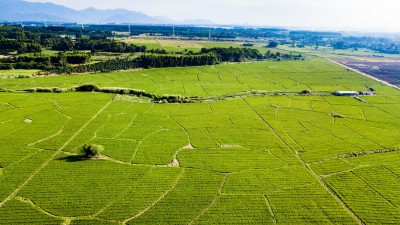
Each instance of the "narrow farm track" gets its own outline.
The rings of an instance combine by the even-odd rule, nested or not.
[[[71,117],[68,117],[67,121],[65,123],[61,129],[55,133],[49,136],[32,143],[28,144],[27,147],[32,147],[40,143],[50,139],[57,136],[63,132],[66,126],[67,126],[71,119]]]
[[[93,219],[96,217],[92,216],[83,216],[71,217],[59,216],[47,211],[34,203],[33,201],[25,197],[16,196],[15,199],[21,202],[30,206],[35,209],[41,213],[50,217],[58,219],[63,221],[62,225],[70,225],[73,220],[88,219]],[[99,220],[112,223],[118,223],[118,221],[112,220],[108,220],[100,218],[95,218]]]
[[[291,150],[292,154],[294,154],[298,161],[309,171],[326,190],[344,207],[352,216],[359,224],[364,225],[366,224],[358,217],[358,216],[340,197],[333,189],[329,187],[323,179],[315,173],[307,163],[303,161],[299,155],[295,153],[293,149],[280,135],[259,113],[249,104],[249,102],[244,99],[243,100],[248,106],[257,116],[275,135],[287,148]]]
[[[191,225],[200,218],[204,215],[204,213],[208,211],[215,203],[221,195],[223,191],[225,185],[229,177],[229,174],[226,174],[222,181],[220,186],[219,193],[215,196],[213,200],[205,209],[201,211],[199,215],[194,218],[193,220],[188,223],[188,225]]]
[[[125,195],[131,190],[134,188],[134,185],[131,186],[126,189],[126,190],[121,193],[117,194],[119,195],[113,199],[105,206],[97,212],[91,216],[96,217],[105,211],[113,205]],[[150,168],[146,173],[141,179],[142,180],[145,176],[151,172],[153,168]],[[139,181],[135,182],[138,183],[139,183]]]
[[[152,203],[146,208],[140,212],[133,216],[127,219],[122,222],[123,224],[127,224],[130,221],[139,217],[145,213],[149,210],[154,206],[168,195],[177,185],[183,176],[185,172],[184,168],[181,173],[174,183],[171,187],[170,189],[169,189],[154,202]]]
[[[133,123],[138,116],[137,114],[135,115],[134,115],[129,124],[122,130],[113,137],[115,139],[116,139],[129,129],[129,128]]]
[[[27,198],[23,197],[21,197],[17,196],[16,198],[15,196],[15,199],[29,205],[37,210],[42,213],[46,215],[51,217],[60,219],[64,219],[64,218],[53,214],[36,205],[33,201]]]
[[[400,176],[399,175],[395,173],[391,170],[385,166],[381,166],[389,172],[396,177],[400,179]]]
[[[383,199],[395,208],[398,209],[398,207],[393,202],[388,199],[377,190],[361,177],[357,175],[354,171],[349,172],[359,179],[362,182],[372,190]]]
[[[166,51],[167,51],[160,41],[158,40],[160,39],[156,39],[156,41],[161,48]]]
[[[329,130],[325,129],[322,128],[313,123],[309,122],[306,122],[309,124],[322,131],[331,135],[344,142],[349,144],[358,149],[361,151],[363,150],[363,149],[350,142],[345,140],[345,139],[338,136],[334,133]]]
[[[358,166],[350,169],[337,172],[324,175],[321,175],[321,177],[326,178],[333,176],[338,175],[345,173],[350,173],[355,170],[366,168],[371,167],[368,165],[361,165],[363,166]]]
[[[311,162],[308,164],[312,164],[323,163],[330,160],[338,159],[342,159],[353,158],[362,156],[373,155],[391,153],[396,152],[400,152],[400,148],[396,148],[394,149],[383,149],[368,151],[363,151],[355,153],[344,154],[331,157],[323,159],[318,161]]]
[[[12,200],[18,194],[20,190],[24,187],[41,171],[60,153],[64,150],[71,141],[76,137],[94,120],[112,103],[112,100],[111,100],[104,106],[94,115],[70,138],[47,160],[30,176],[21,184],[6,198],[1,202],[0,203],[0,208],[4,206],[7,202]]]
[[[277,222],[275,214],[270,202],[270,200],[269,200],[267,195],[263,195],[265,199],[268,210],[272,217],[275,225],[276,223],[277,225]]]
[[[163,131],[168,131],[168,129],[161,129],[159,130],[158,130],[154,132],[150,133],[144,137],[138,142],[137,147],[136,147],[132,157],[131,160],[131,161],[133,164],[134,160],[136,157],[141,145],[143,144],[143,142],[152,136]]]
[[[182,129],[186,134],[189,142],[188,146],[194,147],[193,146],[193,144],[192,139],[189,132],[187,128],[186,128],[174,118],[173,118],[170,113],[168,116],[169,120],[170,119],[176,123],[176,124],[182,128]],[[180,150],[183,150],[184,148],[181,149],[174,155],[175,159]]]

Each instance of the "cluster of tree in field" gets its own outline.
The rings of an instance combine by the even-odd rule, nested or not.
[[[61,52],[56,55],[41,55],[37,54],[27,55],[23,55],[11,58],[8,58],[1,60],[0,69],[31,69],[52,70],[60,67],[64,67],[70,64],[84,64],[91,60],[91,56],[90,54],[75,52],[77,53],[67,53]]]
[[[201,50],[201,54],[207,54],[211,53],[215,54],[218,58],[219,63],[220,62],[241,62],[251,60],[261,60],[263,59],[263,55],[256,49],[246,48],[235,48],[231,47],[229,48],[202,48]]]
[[[283,60],[284,61],[295,60],[293,61],[301,60],[305,60],[305,58],[299,53],[300,54],[295,54],[291,53],[289,54],[285,53],[277,52],[274,53],[269,50],[268,50],[265,55],[264,58],[268,60],[272,60],[279,61]]]
[[[52,72],[59,73],[76,73],[99,72],[106,72],[113,71],[134,69],[141,68],[153,68],[176,67],[198,66],[211,65],[215,65],[218,61],[216,55],[212,54],[188,55],[180,55],[158,54],[144,54],[138,58],[134,59],[114,59],[101,62],[95,64],[91,64],[71,67],[70,66],[58,68]]]

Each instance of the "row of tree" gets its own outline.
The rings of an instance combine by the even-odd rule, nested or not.
[[[191,55],[179,55],[157,54],[145,54],[140,57],[135,59],[114,59],[105,61],[94,64],[83,65],[79,66],[71,67],[70,66],[59,68],[53,72],[61,74],[64,73],[77,73],[100,72],[106,72],[113,71],[134,69],[139,68],[152,68],[175,67],[198,66],[211,65],[215,65],[218,61],[217,56],[213,54]]]
[[[218,63],[218,59],[216,55],[211,53],[205,53],[207,54],[193,55],[174,55],[152,54],[145,54],[141,56],[138,60],[142,68],[152,68],[175,67],[198,66],[210,65],[214,65]]]
[[[216,54],[219,62],[240,62],[252,60],[263,60],[263,59],[280,61],[281,60],[302,60],[305,58],[300,54],[294,54],[290,53],[290,54],[278,52],[273,53],[269,49],[264,56],[257,49],[245,48],[235,48],[231,47],[229,48],[218,48],[202,49],[201,52],[203,54],[211,53]]]
[[[214,65],[223,62],[241,62],[247,60],[256,60],[267,59],[280,61],[281,60],[302,60],[304,59],[301,54],[283,54],[279,52],[271,53],[269,50],[264,57],[257,49],[239,48],[213,48],[211,49],[203,49],[201,53],[184,55],[170,54],[144,54],[140,57],[135,59],[115,59],[93,64],[77,66],[73,67],[69,66],[61,67],[54,71],[57,73],[76,73],[99,72],[104,72],[142,68],[153,68],[176,67]]]
[[[249,60],[259,60],[263,59],[263,57],[261,53],[256,49],[246,48],[235,48],[232,47],[228,48],[202,48],[201,50],[201,54],[207,54],[211,53],[215,54],[218,58],[219,63],[220,62],[241,62]]]
[[[23,55],[16,57],[2,59],[0,65],[0,69],[31,69],[52,70],[58,68],[67,66],[69,64],[84,64],[90,61],[92,55],[84,53],[65,53],[61,52],[56,55]]]
[[[107,39],[103,40],[96,40],[88,38],[81,38],[76,40],[76,41],[69,37],[66,37],[59,43],[53,45],[51,49],[59,51],[83,50],[89,50],[93,52],[111,52],[122,53],[143,52],[147,51],[145,46],[137,46],[132,44],[128,44],[123,42]]]

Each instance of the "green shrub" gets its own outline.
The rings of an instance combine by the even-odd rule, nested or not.
[[[94,144],[85,144],[82,149],[82,152],[86,158],[91,158],[98,157],[100,154],[104,149],[104,147],[100,145]]]
[[[79,92],[95,92],[100,90],[100,89],[97,85],[91,84],[85,84],[83,85],[82,85],[78,87],[76,87],[76,91]]]

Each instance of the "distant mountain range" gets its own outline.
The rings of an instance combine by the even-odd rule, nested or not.
[[[177,21],[164,17],[152,17],[140,12],[126,10],[124,9],[100,10],[93,8],[89,8],[82,10],[76,10],[51,3],[38,3],[28,2],[21,0],[0,0],[0,20],[11,21],[40,21],[63,22],[72,22],[90,24],[122,23],[143,24],[174,24],[209,25],[214,23],[206,20],[197,20]]]

